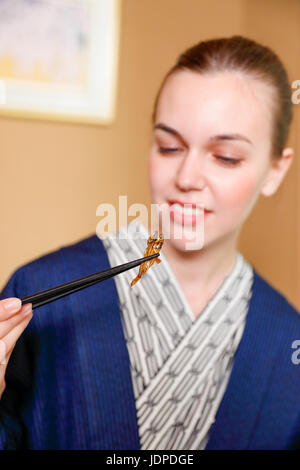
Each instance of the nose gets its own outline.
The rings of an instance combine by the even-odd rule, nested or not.
[[[179,188],[184,191],[195,189],[198,190],[203,190],[206,186],[206,179],[203,159],[201,157],[198,153],[194,152],[190,152],[185,155],[178,170],[176,182]]]

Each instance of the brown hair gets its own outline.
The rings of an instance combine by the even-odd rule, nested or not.
[[[271,85],[276,93],[274,103],[273,121],[272,152],[273,156],[280,157],[287,140],[292,116],[292,111],[291,90],[287,73],[282,63],[276,54],[270,49],[250,39],[240,36],[232,36],[234,37],[215,39],[201,42],[183,52],[179,57],[176,63],[169,71],[165,77],[156,98],[152,118],[154,123],[157,106],[160,94],[168,77],[175,72],[183,70],[194,71],[200,73],[210,73],[226,71],[241,71],[257,79],[262,80]]]

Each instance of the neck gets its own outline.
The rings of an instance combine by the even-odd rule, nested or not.
[[[236,261],[236,248],[237,236],[233,237],[231,237],[218,243],[205,246],[200,250],[196,251],[184,252],[178,250],[171,244],[169,240],[166,240],[163,249],[164,254],[174,273],[179,283],[186,294],[197,295],[200,291],[209,293],[208,296],[215,292],[226,276],[232,269]]]

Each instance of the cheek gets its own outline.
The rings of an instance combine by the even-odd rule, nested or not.
[[[158,157],[151,155],[149,157],[148,170],[150,190],[151,190],[153,198],[163,193],[169,182],[171,177],[171,173],[170,168],[166,169],[166,162]]]
[[[149,155],[148,170],[148,176],[150,188],[152,192],[155,190],[157,184],[157,180],[156,176],[158,173],[158,166],[156,163],[154,158],[150,156]]]
[[[254,201],[258,192],[257,181],[254,175],[249,174],[242,177],[241,175],[233,181],[224,180],[219,182],[219,196],[222,206],[231,209],[237,209],[241,208],[246,207]]]

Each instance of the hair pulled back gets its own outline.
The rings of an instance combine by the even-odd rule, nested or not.
[[[157,106],[160,94],[168,77],[175,72],[185,70],[191,71],[203,74],[227,71],[238,71],[258,80],[261,80],[272,87],[274,92],[273,117],[272,155],[279,158],[287,141],[292,115],[291,89],[287,73],[282,63],[278,57],[271,49],[245,37],[239,36],[233,36],[228,38],[222,38],[203,41],[189,48],[180,55],[176,63],[169,71],[165,77],[157,95],[155,102],[153,114],[153,123],[155,119]]]

